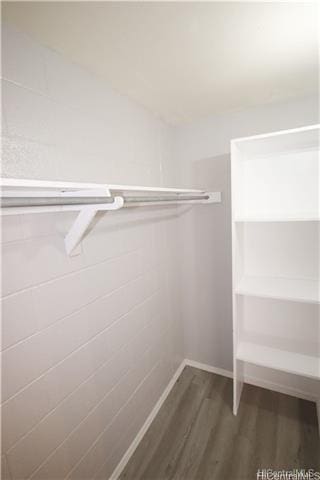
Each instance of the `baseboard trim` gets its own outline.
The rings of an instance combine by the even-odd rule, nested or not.
[[[208,372],[213,373],[230,378],[233,378],[233,374],[231,371],[216,367],[210,366],[210,365],[195,361],[189,359],[185,359],[185,365],[186,365],[203,370]]]
[[[228,370],[206,364],[188,359],[184,359],[179,366],[174,374],[157,402],[141,428],[110,477],[109,480],[117,480],[123,471],[125,467],[147,431],[181,374],[185,366],[189,366],[230,378],[233,378],[233,372]],[[259,387],[264,388],[300,398],[316,402],[319,422],[319,433],[320,431],[320,400],[316,397],[299,390],[273,383],[269,381],[261,380],[255,377],[245,376],[244,378],[244,382]]]
[[[311,401],[317,401],[317,397],[314,395],[306,393],[303,391],[285,386],[266,380],[261,380],[256,377],[245,375],[244,378],[244,383],[245,383],[275,391],[292,396],[303,399]],[[224,376],[229,378],[233,378],[233,372],[228,370],[216,367],[196,361],[185,359],[185,365],[191,366],[208,372],[213,373]]]
[[[244,379],[244,383],[250,384],[256,386],[274,391],[295,397],[306,400],[316,402],[318,398],[314,395],[306,393],[303,391],[285,386],[266,380],[261,380],[255,377],[245,376]]]
[[[183,360],[172,377],[159,399],[152,410],[131,444],[127,450],[117,466],[109,478],[109,480],[117,480],[121,474],[131,457],[136,449],[159,411],[181,374],[186,364],[185,360]]]

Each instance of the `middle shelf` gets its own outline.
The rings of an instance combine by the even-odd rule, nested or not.
[[[262,223],[267,222],[271,223],[284,222],[320,222],[320,217],[318,212],[314,212],[312,213],[297,213],[293,214],[285,213],[276,215],[274,214],[267,214],[263,213],[252,215],[244,215],[235,217],[234,221],[237,223],[251,223],[249,222],[258,223]]]
[[[237,359],[259,366],[270,368],[293,374],[301,375],[310,378],[320,379],[320,357],[305,355],[300,353],[273,348],[253,343],[254,342],[240,342],[237,348],[236,355]]]
[[[244,276],[239,282],[234,292],[238,295],[254,296],[264,298],[270,298],[287,300],[310,303],[320,303],[320,284],[317,280],[285,278],[259,277],[253,276]]]

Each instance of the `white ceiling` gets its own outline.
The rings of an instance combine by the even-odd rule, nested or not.
[[[279,101],[315,93],[318,86],[318,34],[317,3],[275,2],[87,2],[8,2],[3,5],[3,18],[28,32],[42,43],[56,50],[106,80],[113,88],[139,102],[171,123],[176,124],[192,121],[211,114]]]

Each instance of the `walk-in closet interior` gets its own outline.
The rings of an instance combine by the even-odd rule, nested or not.
[[[320,239],[319,2],[216,2],[8,1],[2,3],[1,310],[1,474],[2,480],[267,480],[275,478],[320,478]]]

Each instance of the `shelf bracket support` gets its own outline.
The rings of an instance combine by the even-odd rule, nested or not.
[[[66,251],[68,255],[72,256],[77,254],[76,248],[81,241],[94,218],[98,211],[118,210],[123,207],[124,201],[122,197],[116,196],[113,203],[92,205],[83,207],[77,217],[70,229],[64,240]]]

